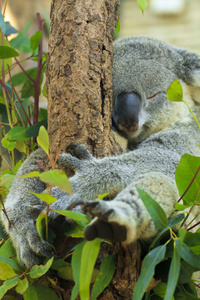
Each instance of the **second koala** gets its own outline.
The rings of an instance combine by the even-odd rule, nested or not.
[[[166,90],[175,79],[179,79],[183,85],[184,97],[198,118],[200,115],[200,57],[195,53],[171,46],[163,42],[154,39],[143,37],[136,38],[125,38],[114,43],[113,81],[113,129],[127,141],[127,152],[117,156],[97,159],[91,155],[85,147],[81,145],[74,147],[72,155],[63,153],[59,160],[59,164],[69,167],[75,170],[75,174],[70,180],[72,185],[73,195],[69,195],[54,187],[51,194],[59,199],[49,208],[60,209],[67,209],[70,204],[86,199],[85,209],[95,217],[86,229],[85,236],[89,240],[99,237],[128,244],[138,239],[148,239],[156,235],[158,231],[137,192],[136,187],[143,189],[151,195],[164,209],[169,219],[174,211],[174,205],[179,197],[175,182],[174,174],[181,156],[185,153],[200,156],[198,144],[200,140],[200,135],[198,127],[190,115],[186,106],[179,102],[171,102],[166,99]],[[43,172],[37,162],[37,158],[45,162],[46,154],[40,149],[30,155],[30,156],[23,164],[18,173],[5,203],[5,207],[11,223],[10,227],[4,214],[2,212],[2,221],[16,248],[19,261],[28,267],[38,263],[40,255],[51,253],[51,246],[45,241],[41,240],[36,229],[35,222],[40,212],[45,209],[44,203],[27,191],[31,190],[38,193],[44,190],[44,185],[38,178],[19,178],[20,175],[35,171]],[[108,192],[112,199],[108,201],[95,201],[98,195]],[[49,215],[53,219],[57,217],[54,212]]]

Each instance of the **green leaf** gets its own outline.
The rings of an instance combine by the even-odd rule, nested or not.
[[[134,288],[134,292],[132,300],[141,300],[146,289],[152,278],[154,274],[156,265],[162,261],[164,259],[166,250],[166,245],[162,245],[154,249],[146,255],[142,263],[142,266],[140,275],[138,280]]]
[[[27,154],[27,143],[25,141],[21,141],[17,140],[16,143],[16,149],[20,152]]]
[[[10,188],[15,177],[15,175],[9,174],[5,174],[1,176],[0,179],[0,186],[5,186],[9,189]]]
[[[48,97],[47,93],[46,82],[45,82],[42,92],[43,95],[46,99]]]
[[[39,134],[37,138],[37,141],[40,146],[47,154],[48,156],[49,154],[49,137],[47,131],[44,126],[41,126],[39,130]]]
[[[180,256],[175,246],[180,247],[180,244],[174,243],[174,249],[172,259],[170,266],[170,268],[168,277],[167,288],[164,300],[166,300],[171,299],[173,295],[176,288],[177,283],[178,281],[180,270]]]
[[[6,280],[17,275],[16,273],[11,266],[3,262],[0,262],[0,280]]]
[[[175,209],[179,210],[180,211],[184,210],[192,205],[193,204],[188,204],[186,205],[178,203],[175,204]]]
[[[183,214],[177,214],[179,215],[175,215],[173,218],[169,219],[168,226],[168,227],[172,227],[177,224],[181,222],[185,217],[185,215]]]
[[[16,289],[17,293],[22,294],[24,294],[27,289],[29,285],[28,279],[26,278],[24,278],[24,279],[20,281],[18,285],[17,284]]]
[[[33,300],[39,299],[37,300],[60,300],[56,294],[49,288],[43,285],[39,284],[34,284],[34,288],[35,288],[37,294],[37,298]],[[32,298],[30,299],[32,300]]]
[[[62,278],[63,279],[68,280],[72,280],[73,282],[73,274],[72,267],[70,266],[64,266],[66,267],[62,267],[57,270],[58,272],[58,276]]]
[[[1,141],[3,147],[9,150],[14,150],[16,143],[16,141],[9,141],[5,136]]]
[[[91,298],[93,300],[97,299],[98,295],[100,295],[103,291],[109,284],[114,274],[115,270],[115,263],[113,254],[108,256],[106,256],[103,260],[100,267],[100,271],[93,286]]]
[[[57,201],[57,198],[52,196],[47,193],[37,193],[30,191],[30,193],[31,193],[44,201],[48,204],[51,204]]]
[[[53,208],[53,211],[57,212],[59,214],[70,218],[74,220],[75,221],[83,222],[85,223],[89,223],[91,220],[91,218],[90,218],[84,214],[80,213],[72,212],[74,211],[64,210],[54,210]]]
[[[3,34],[4,35],[5,35],[6,29],[6,23],[4,21],[4,17],[1,11],[0,12],[0,28]]]
[[[35,288],[34,285],[29,285],[27,289],[23,295],[24,300],[42,300],[40,299],[39,299]]]
[[[34,125],[28,128],[30,129],[26,130],[26,134],[30,136],[31,137],[36,137],[38,136],[40,127],[43,126],[47,129],[47,119],[44,119],[40,121]]]
[[[183,93],[181,83],[177,79],[172,82],[167,90],[167,99],[171,101],[183,101]]]
[[[176,170],[175,174],[175,178],[178,190],[180,195],[184,195],[183,194],[188,187],[191,182],[192,181],[197,170],[200,165],[200,157],[193,156],[189,154],[184,154],[181,158]],[[191,203],[196,199],[196,201],[200,201],[200,195],[199,191],[200,181],[200,172],[199,172],[191,186],[183,198],[184,202],[184,204]]]
[[[28,128],[25,128],[21,126],[16,126],[14,127],[8,132],[7,137],[10,141],[20,140],[22,141],[26,141],[30,139],[30,136],[29,136],[25,133],[27,129]]]
[[[137,0],[137,3],[142,12],[142,14],[147,7],[148,7],[148,3],[147,0]]]
[[[14,260],[10,258],[4,256],[0,256],[0,262],[6,263],[7,264],[12,267],[15,271],[20,272],[24,271],[23,270],[23,268]]]
[[[13,57],[19,56],[19,53],[14,49],[10,47],[6,46],[0,46],[0,59],[5,59]]]
[[[31,268],[30,273],[30,277],[34,279],[35,278],[41,277],[43,275],[48,271],[51,266],[53,262],[54,257],[50,258],[52,259],[49,259],[45,265],[35,265]]]
[[[120,30],[120,19],[119,19],[116,27],[115,28],[115,36],[114,34],[115,37],[119,34]]]
[[[168,220],[164,211],[161,207],[149,194],[142,190],[138,188],[136,188],[140,197],[142,200],[154,223],[156,227],[161,229],[168,226]]]
[[[182,247],[180,247],[180,244],[181,242],[179,238],[177,241],[177,246],[179,246],[179,248],[177,248],[179,253],[182,258],[192,266],[199,269],[200,271],[200,255],[196,255],[185,243],[182,243]]]
[[[0,287],[0,299],[2,299],[4,295],[5,295],[7,291],[11,289],[15,286],[20,282],[20,278],[18,277],[14,277],[10,279],[5,281]],[[36,300],[35,298],[34,300]]]
[[[81,243],[76,247],[74,252],[72,256],[72,262],[73,276],[75,284],[75,286],[73,288],[71,296],[71,300],[75,300],[77,298],[79,290],[79,286],[80,282],[79,280],[80,276],[80,272],[81,260],[83,247],[84,247],[86,243],[85,241]]]
[[[41,212],[36,221],[36,225],[37,231],[39,235],[43,240],[45,236],[45,228],[46,230],[45,221],[45,214],[42,212]]]
[[[42,32],[43,31],[39,30],[30,38],[30,46],[33,51],[35,51],[39,45],[40,41],[42,37]]]
[[[30,47],[30,41],[26,36],[27,33],[30,27],[32,22],[30,21],[26,26],[23,32],[22,32],[17,35],[18,36],[14,38],[9,42],[11,43],[11,47],[17,49],[22,52],[24,53],[28,53],[32,52],[32,49]]]
[[[14,249],[10,238],[1,246],[0,251],[0,256],[11,257],[15,256],[16,254],[15,249]]]
[[[101,241],[101,239],[97,238],[95,240],[86,242],[86,243],[83,248],[82,253],[81,259],[80,276],[79,280],[81,281],[79,283],[80,287],[80,296],[81,300],[89,299],[90,295],[90,285],[93,271],[96,260],[99,252]]]
[[[9,22],[5,22],[6,26],[5,36],[6,35],[8,36],[12,34],[18,33],[18,30],[16,29],[12,26],[11,25]]]
[[[69,194],[72,194],[72,191],[71,184],[65,173],[61,170],[54,169],[56,170],[52,170],[45,172],[43,172],[40,176],[41,181],[42,181],[51,185],[59,187],[62,190]]]
[[[161,282],[159,284],[153,288],[153,292],[154,291],[156,295],[161,296],[159,297],[164,298],[166,291],[167,285],[165,283]],[[169,300],[174,300],[174,297],[173,297]]]
[[[40,177],[41,173],[40,173],[36,171],[23,175],[21,175],[20,178],[36,177]]]

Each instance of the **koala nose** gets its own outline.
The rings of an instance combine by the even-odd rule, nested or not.
[[[138,130],[139,117],[139,113],[141,109],[141,99],[139,95],[137,93],[133,92],[130,93],[124,92],[120,94],[119,94],[116,100],[114,107],[113,114],[112,112],[113,121],[116,127],[121,131],[128,135],[133,133]]]

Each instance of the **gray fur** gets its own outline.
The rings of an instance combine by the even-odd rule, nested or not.
[[[164,209],[169,219],[173,213],[175,204],[179,197],[175,183],[174,174],[181,155],[188,153],[198,156],[200,155],[199,147],[200,135],[198,127],[183,103],[171,102],[166,99],[166,91],[171,82],[177,78],[183,83],[184,97],[198,118],[200,114],[199,108],[200,100],[200,58],[197,54],[173,47],[163,42],[154,39],[143,37],[125,38],[114,43],[113,84],[113,119],[117,120],[116,104],[121,93],[126,92],[140,97],[138,131],[128,130],[124,132],[115,129],[127,144],[127,152],[118,156],[99,159],[92,157],[84,146],[78,146],[69,154],[63,153],[59,160],[59,164],[73,168],[76,174],[70,179],[74,195],[70,196],[54,187],[51,193],[59,199],[50,207],[57,209],[67,209],[69,205],[78,201],[85,201],[85,211],[89,211],[95,218],[86,229],[86,238],[92,239],[98,236],[120,241],[125,244],[130,243],[138,239],[148,239],[156,235],[157,231],[135,188],[140,187],[149,193]],[[40,212],[45,209],[43,202],[29,193],[28,189],[41,193],[45,186],[36,178],[23,179],[18,176],[35,170],[42,171],[37,162],[37,156],[44,162],[46,154],[40,149],[30,155],[20,169],[14,182],[6,201],[5,206],[12,225],[10,228],[6,218],[2,212],[2,221],[15,246],[20,262],[30,267],[39,261],[39,255],[52,252],[47,242],[41,240],[36,232],[35,221]],[[94,201],[99,194],[108,192],[112,201]],[[127,112],[130,104],[128,100],[126,104]],[[50,217],[55,218],[57,214],[51,213]],[[131,97],[131,106],[136,101]],[[146,99],[156,95],[151,101]],[[123,110],[124,104],[118,103]]]

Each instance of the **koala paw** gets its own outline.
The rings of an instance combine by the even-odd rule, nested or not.
[[[117,221],[118,217],[117,213],[114,208],[110,208],[107,202],[105,201],[89,201],[91,202],[87,202],[84,206],[84,210],[85,212],[89,212],[92,216],[96,216],[95,217],[91,223],[85,228],[84,237],[85,235],[86,240],[92,240],[98,237],[103,239],[112,241],[113,242],[122,242],[126,240],[127,238],[127,230],[125,225],[123,224],[119,224]]]

